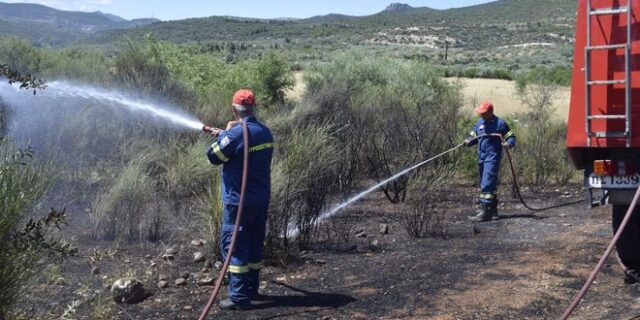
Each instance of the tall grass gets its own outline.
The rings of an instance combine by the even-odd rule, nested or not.
[[[177,142],[168,152],[172,156],[167,160],[166,167],[166,171],[164,179],[167,190],[173,197],[179,198],[183,198],[206,193],[212,177],[212,173],[215,169],[208,161],[204,154],[211,142],[210,139],[201,139],[192,144],[184,144]]]
[[[223,206],[221,194],[220,174],[216,173],[211,176],[213,176],[207,189],[206,195],[201,196],[201,207],[203,208],[201,212],[201,217],[204,222],[206,239],[210,249],[214,257],[220,257],[220,248],[217,244],[220,238],[223,212]]]
[[[92,234],[95,238],[101,235],[108,239],[112,239],[121,238],[129,240],[139,239],[142,233],[140,224],[142,220],[143,212],[145,206],[150,199],[153,191],[153,181],[147,174],[145,170],[145,164],[140,161],[134,161],[123,168],[122,172],[116,179],[111,187],[98,197],[91,212],[92,230]]]

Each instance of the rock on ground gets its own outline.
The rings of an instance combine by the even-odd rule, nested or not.
[[[115,302],[118,303],[135,304],[143,301],[151,295],[146,289],[143,283],[137,279],[129,278],[122,278],[115,281],[111,287],[112,296]]]

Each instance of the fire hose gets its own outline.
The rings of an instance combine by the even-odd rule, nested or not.
[[[247,126],[244,121],[240,121],[243,130],[244,150],[244,160],[239,207],[237,213],[230,246],[227,253],[227,256],[219,273],[214,288],[206,305],[198,320],[205,320],[219,293],[235,247],[237,237],[237,233],[241,220],[248,174],[249,147]],[[628,210],[623,219],[618,230],[611,241],[604,254],[584,285],[560,319],[565,320],[570,316],[589,289],[596,277],[603,267],[604,263],[611,253],[615,245],[625,228],[628,222],[640,196],[640,187],[639,187]],[[579,203],[585,200],[577,201],[539,208],[528,205],[524,199],[520,191],[515,170],[509,148],[505,148],[510,167],[514,188],[519,199],[525,208],[534,211],[541,211]],[[438,155],[405,170],[382,182],[385,184],[409,172],[417,169],[437,159],[455,151],[464,145],[462,143]],[[503,136],[499,134],[488,134],[476,137],[468,141],[472,141],[486,136],[500,138],[503,143],[505,141]],[[202,129],[207,132],[212,132],[212,128],[206,126]]]
[[[640,187],[638,187],[633,199],[618,229],[604,253],[581,289],[572,301],[569,307],[563,313],[559,320],[567,320],[575,310],[588,291],[610,255],[629,221],[640,197]],[[522,196],[519,189],[511,155],[509,149],[505,147],[505,149],[509,162],[513,180],[514,188],[521,203],[528,209],[534,211],[541,211],[579,203],[585,200],[572,202],[541,208],[537,208],[527,205]],[[492,134],[488,136],[492,136],[498,137],[504,142],[502,135],[496,134]],[[627,268],[622,263],[623,268]]]
[[[562,203],[554,205],[543,207],[534,207],[528,204],[524,199],[521,192],[518,182],[517,176],[514,165],[510,150],[509,148],[504,148],[509,163],[512,180],[515,193],[522,205],[529,210],[538,212],[571,205],[580,203],[585,201],[584,199],[571,202]],[[500,139],[504,144],[505,140],[501,134],[484,134],[486,135],[481,135],[471,140],[482,138],[480,137],[495,137]]]
[[[618,229],[603,255],[585,283],[570,305],[559,319],[562,320],[566,320],[571,315],[588,291],[599,272],[601,271],[607,258],[608,258],[630,219],[640,197],[640,186],[636,192],[632,201]]]
[[[199,318],[199,320],[204,320],[207,316],[215,301],[218,295],[231,260],[232,255],[235,248],[239,227],[241,220],[244,204],[244,199],[247,182],[248,174],[249,148],[249,137],[247,125],[245,121],[239,121],[242,127],[243,133],[243,141],[244,145],[243,160],[244,160],[241,184],[241,189],[238,209],[230,244],[226,258],[216,280],[214,288],[206,305]],[[214,129],[208,126],[204,126],[202,131],[209,132],[213,132]]]

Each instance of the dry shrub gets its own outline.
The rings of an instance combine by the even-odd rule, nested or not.
[[[0,140],[3,140],[5,136],[8,131],[9,125],[9,118],[10,114],[8,106],[0,99]]]
[[[435,208],[437,207],[424,200],[409,201],[409,209],[402,214],[401,223],[411,238],[423,238],[429,235],[434,237],[438,236],[444,238],[447,236],[447,223],[445,210]]]
[[[337,178],[338,159],[335,155],[339,152],[330,133],[332,126],[320,124],[293,128],[290,135],[279,141],[272,173],[272,194],[268,233],[268,247],[274,254],[276,249],[291,250],[287,232],[291,227],[299,230],[296,240],[300,249],[308,248],[314,234],[317,218],[325,207],[328,197],[333,193]]]
[[[447,235],[447,220],[446,211],[435,204],[447,196],[443,193],[450,192],[457,162],[455,154],[441,159],[420,171],[414,178],[409,186],[411,196],[408,201],[409,208],[401,215],[401,223],[410,237],[417,238],[422,238],[427,236],[440,237],[445,238]]]
[[[462,103],[459,88],[446,83],[424,65],[411,65],[401,64],[386,66],[390,69],[382,69],[393,79],[383,87],[374,88],[365,95],[365,111],[369,116],[372,134],[367,135],[367,159],[375,179],[382,180],[410,166],[451,147],[457,128],[457,122],[460,116],[459,111]],[[393,203],[404,201],[412,175],[407,175],[385,185],[382,189],[389,200]]]
[[[320,224],[315,232],[314,238],[313,249],[318,250],[347,251],[353,249],[355,245],[355,233],[353,232],[353,224],[340,219],[331,219],[330,221],[326,221]]]

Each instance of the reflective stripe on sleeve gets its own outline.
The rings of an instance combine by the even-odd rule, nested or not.
[[[223,162],[228,162],[229,160],[230,159],[226,157],[222,151],[219,144],[218,143],[214,143],[211,147],[216,156]]]
[[[494,198],[494,194],[488,193],[482,193],[484,194],[480,194],[480,198],[483,199],[492,199]]]
[[[228,269],[228,271],[229,273],[242,274],[249,272],[249,268],[247,265],[241,266],[230,265]]]
[[[505,136],[505,139],[507,139],[516,135],[514,133],[513,131],[509,131]]]

